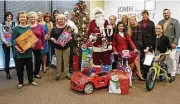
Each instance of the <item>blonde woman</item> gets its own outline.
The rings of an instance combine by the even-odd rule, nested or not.
[[[52,46],[51,40],[50,40],[52,28],[53,28],[53,23],[51,21],[51,15],[49,13],[45,13],[44,16],[44,20],[46,23],[48,27],[48,38],[47,36],[49,50],[49,54],[46,54],[49,56],[47,58],[48,62],[47,60],[48,65],[49,65],[52,59],[52,55],[54,55],[54,50]]]
[[[61,77],[63,77],[61,72],[62,72],[62,69],[64,69],[64,73],[63,75],[66,76],[67,76],[67,75],[69,71],[69,63],[70,51],[70,47],[72,43],[72,39],[68,42],[64,45],[66,46],[62,46],[58,44],[57,40],[62,34],[65,31],[72,32],[67,30],[71,30],[71,29],[68,25],[67,27],[66,16],[63,14],[59,14],[56,18],[56,27],[53,28],[51,32],[51,40],[53,43],[53,45],[55,49],[55,53],[57,60],[57,67],[56,80],[59,80],[61,75]],[[72,35],[71,36],[72,38]]]
[[[34,82],[33,81],[33,69],[32,65],[33,67],[32,60],[32,50],[31,48],[26,51],[21,50],[15,42],[16,37],[17,38],[25,32],[30,29],[31,29],[30,26],[27,25],[27,16],[26,12],[22,11],[18,13],[17,19],[19,24],[14,28],[11,42],[13,47],[15,48],[14,50],[14,54],[16,66],[17,73],[19,84],[17,87],[19,89],[23,87],[23,82],[24,74],[23,76],[24,70],[24,66],[26,66],[27,73],[28,79],[29,84],[34,86],[38,86],[38,84]]]
[[[41,76],[39,75],[41,62],[42,62],[42,57],[41,50],[45,49],[44,48],[45,42],[45,33],[43,28],[42,25],[38,24],[37,23],[38,16],[36,12],[29,12],[28,15],[28,23],[31,28],[31,29],[38,39],[38,41],[35,45],[35,47],[33,47],[33,51],[35,59],[34,63],[35,62],[34,77],[38,79],[41,79]]]
[[[122,15],[121,22],[123,22],[124,27],[124,31],[127,32],[128,25],[128,21],[129,19],[127,15]]]
[[[43,65],[42,69],[43,67],[43,72],[46,72],[47,70],[46,66],[47,60],[47,54],[49,49],[48,48],[48,39],[47,41],[48,33],[48,27],[46,23],[44,22],[43,17],[43,13],[41,12],[39,12],[37,13],[38,17],[37,23],[42,25],[45,33],[45,44],[44,49],[41,51],[42,55]]]
[[[143,46],[142,33],[140,29],[137,21],[135,16],[131,16],[129,19],[128,28],[128,32],[131,36],[132,41],[133,41],[136,46],[138,50],[142,50]]]

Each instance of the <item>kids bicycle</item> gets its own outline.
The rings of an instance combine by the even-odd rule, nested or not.
[[[116,64],[117,64],[116,67],[118,70],[122,70],[122,71],[130,73],[129,74],[129,82],[130,82],[129,86],[132,87],[132,71],[129,65],[128,60],[131,56],[130,52],[128,51],[130,50],[123,50],[122,52],[118,52],[117,54],[112,53],[111,56],[112,63],[116,61]],[[115,61],[115,54],[117,57],[117,58]]]
[[[150,68],[148,74],[147,72],[146,82],[145,80],[146,85],[146,89],[149,91],[150,91],[154,88],[156,80],[157,79],[159,79],[161,81],[165,81],[165,82],[169,81],[170,84],[172,81],[171,77],[169,76],[168,76],[167,72],[168,68],[166,63],[165,62],[169,53],[163,53],[161,54],[157,55],[159,56],[154,56],[153,63],[152,62],[152,67]]]

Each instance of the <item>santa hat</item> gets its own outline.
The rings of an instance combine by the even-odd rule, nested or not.
[[[102,8],[98,7],[97,7],[93,9],[93,14],[94,18],[97,12],[101,12],[103,16],[104,14],[104,12]]]

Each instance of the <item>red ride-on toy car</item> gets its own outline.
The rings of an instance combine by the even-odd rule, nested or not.
[[[73,90],[82,91],[86,94],[91,94],[93,92],[94,88],[100,88],[105,87],[109,85],[109,73],[107,72],[91,72],[91,69],[88,68],[86,69],[81,72],[74,72],[71,77],[71,83],[70,81],[71,87]]]

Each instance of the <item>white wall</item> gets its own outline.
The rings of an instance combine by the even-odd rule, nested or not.
[[[127,14],[127,12],[130,16],[131,13],[135,13],[138,14],[137,17],[138,21],[141,20],[141,16],[140,14],[144,7],[144,1],[130,1],[120,0],[118,1],[104,1],[104,6],[105,18],[108,19],[110,14],[116,15],[118,17],[118,21],[119,19],[121,14]],[[155,9],[153,10],[148,11],[150,12],[150,16],[149,18],[155,22],[156,25],[159,21],[159,20],[163,19],[163,14],[162,16],[163,9],[167,8],[171,10],[171,16],[174,18],[178,19],[180,22],[180,1],[156,1],[155,4]],[[124,13],[122,8],[127,7],[128,6],[130,7],[129,11],[124,11]],[[118,7],[121,7],[121,9],[119,9],[120,12],[118,13]],[[133,6],[133,11],[132,9]]]

